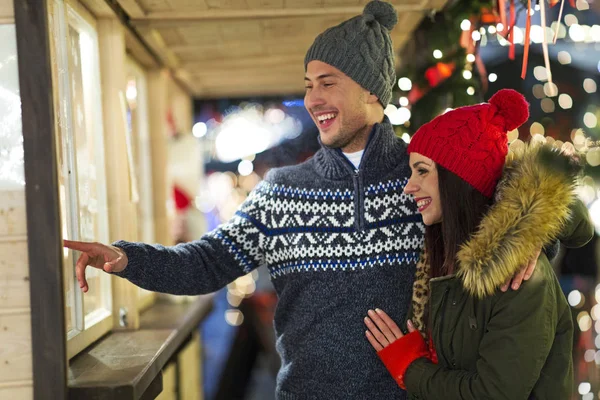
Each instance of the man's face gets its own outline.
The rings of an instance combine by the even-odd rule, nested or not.
[[[305,106],[319,130],[322,143],[328,147],[339,148],[347,152],[360,151],[364,146],[369,133],[368,110],[369,93],[357,83],[333,66],[320,61],[315,60],[308,63],[305,79],[305,86],[306,90],[304,101]]]

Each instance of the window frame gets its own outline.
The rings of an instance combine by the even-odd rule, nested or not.
[[[108,220],[104,137],[101,89],[99,42],[97,26],[94,18],[76,2],[68,0],[51,0],[49,5],[51,34],[52,38],[51,48],[53,59],[52,67],[57,86],[55,91],[57,122],[57,151],[61,151],[66,159],[62,166],[57,163],[59,179],[59,187],[64,185],[66,189],[62,199],[61,210],[68,215],[61,217],[63,228],[63,238],[80,240],[79,199],[79,186],[77,180],[77,168],[74,124],[73,119],[75,112],[71,88],[71,72],[68,54],[70,50],[68,31],[72,28],[81,33],[84,32],[90,39],[91,60],[85,59],[86,64],[91,62],[91,89],[82,89],[86,118],[92,119],[85,124],[95,130],[92,135],[86,132],[87,138],[93,137],[93,146],[95,159],[96,187],[98,206],[95,239],[100,242],[108,242]],[[113,329],[114,323],[112,308],[113,296],[110,276],[100,271],[96,271],[100,284],[100,308],[86,314],[84,295],[79,288],[75,276],[75,263],[77,255],[65,249],[65,261],[63,265],[65,277],[65,317],[70,311],[72,324],[70,331],[65,324],[67,340],[67,359],[72,358],[99,338]]]

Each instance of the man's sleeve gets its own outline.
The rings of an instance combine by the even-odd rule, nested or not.
[[[559,237],[560,242],[567,247],[572,248],[582,247],[590,241],[594,233],[594,228],[587,208],[580,199],[576,199],[570,207],[571,213],[570,219],[560,234]]]
[[[270,199],[267,182],[263,182],[252,192],[238,210],[232,219],[197,240],[170,247],[120,241],[112,244],[124,250],[128,258],[128,266],[121,272],[116,274],[147,290],[180,295],[190,295],[210,293],[223,287],[237,278],[259,267],[264,261],[264,251],[268,233],[268,207]]]

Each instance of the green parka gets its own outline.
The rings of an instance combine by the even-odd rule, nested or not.
[[[544,146],[526,147],[507,161],[503,176],[497,188],[494,204],[484,218],[478,230],[462,248],[458,255],[458,274],[430,280],[428,293],[423,293],[427,271],[417,274],[413,304],[428,304],[431,334],[438,359],[438,365],[425,358],[420,358],[411,363],[403,376],[406,387],[412,399],[476,400],[569,399],[573,384],[572,352],[573,324],[570,309],[549,261],[543,253],[539,258],[534,274],[519,290],[502,292],[498,289],[509,277],[513,276],[541,244],[557,238],[567,247],[578,247],[587,243],[594,233],[586,207],[574,196],[574,177],[577,170],[567,158]]]

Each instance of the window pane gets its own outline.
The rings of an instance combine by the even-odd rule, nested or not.
[[[54,96],[57,114],[57,152],[59,175],[61,210],[63,221],[63,237],[74,240],[106,242],[108,229],[106,202],[102,117],[97,36],[94,28],[61,0],[51,1],[49,21],[52,33],[50,45],[54,79],[58,84]],[[110,281],[111,276],[89,267],[86,272],[89,289],[86,294],[82,294],[75,276],[75,263],[78,252],[66,251],[64,257],[64,270],[66,327],[69,339],[68,350],[71,357],[112,326]]]
[[[68,37],[69,49],[68,53],[71,96],[72,120],[73,134],[75,141],[75,150],[77,174],[77,185],[79,220],[79,239],[85,241],[94,241],[99,239],[98,224],[98,202],[96,156],[93,134],[94,129],[87,121],[93,114],[93,109],[86,106],[84,90],[91,90],[89,83],[85,89],[84,72],[84,53],[93,51],[92,39],[84,33],[77,31],[73,26],[69,26],[69,33]],[[89,290],[83,297],[84,301],[84,311],[88,314],[102,308],[102,279],[99,270],[89,268],[86,274]]]
[[[0,188],[5,189],[23,189],[24,180],[23,142],[21,120],[21,106],[19,90],[15,29],[14,25],[0,25],[0,64],[3,68],[0,72]]]

